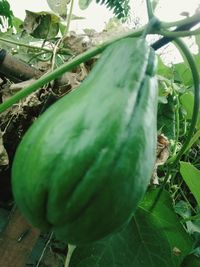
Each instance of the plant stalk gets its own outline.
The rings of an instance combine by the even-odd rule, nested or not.
[[[134,31],[130,33],[130,32],[117,37],[111,40],[107,41],[102,44],[95,47],[77,56],[73,59],[65,64],[64,64],[53,71],[44,75],[36,81],[31,85],[16,93],[16,94],[0,105],[0,113],[11,107],[11,106],[27,96],[40,88],[51,81],[54,80],[66,72],[71,70],[77,66],[78,65],[99,54],[100,53],[108,46],[112,43],[117,41],[123,38],[132,37],[137,37],[141,36],[143,32],[143,28]]]

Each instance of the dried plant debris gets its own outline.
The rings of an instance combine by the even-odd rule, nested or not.
[[[163,134],[159,134],[161,135],[158,135],[157,140],[157,157],[156,164],[157,166],[162,165],[166,162],[169,156],[169,142],[168,138]]]
[[[9,165],[9,161],[7,152],[3,144],[2,132],[0,130],[0,166],[4,166]]]
[[[88,71],[84,64],[81,64],[80,66],[76,68],[75,72],[67,72],[60,77],[54,81],[53,85],[53,89],[52,89],[55,94],[60,97],[64,95],[70,91],[74,90],[76,87],[80,85],[81,81],[83,81],[88,74]]]
[[[157,151],[156,155],[157,155],[156,161],[153,174],[151,180],[151,184],[154,185],[158,185],[159,183],[158,177],[157,174],[157,170],[158,166],[163,165],[167,160],[169,156],[169,141],[167,137],[162,134],[161,134],[157,136]]]
[[[2,102],[4,102],[16,93],[26,87],[31,85],[31,84],[35,82],[35,79],[32,79],[18,83],[10,83],[9,81],[2,86],[1,92]]]
[[[76,54],[80,54],[87,50],[91,47],[91,42],[89,37],[85,34],[77,35],[75,32],[71,31],[70,34],[70,36],[66,36],[68,37],[64,38],[63,43],[64,47],[69,48],[73,54],[78,55]]]
[[[115,19],[110,19],[110,20],[106,25],[105,29],[101,32],[97,32],[93,29],[84,29],[84,33],[80,34],[77,34],[73,31],[70,32],[70,35],[63,39],[63,46],[66,48],[70,49],[71,53],[75,55],[76,55],[80,54],[93,47],[120,35],[121,35],[130,30],[126,25],[122,24],[119,20]]]

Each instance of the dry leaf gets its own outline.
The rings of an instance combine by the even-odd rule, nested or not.
[[[9,164],[9,160],[8,155],[5,148],[4,147],[3,142],[2,133],[0,130],[0,166],[10,165]]]

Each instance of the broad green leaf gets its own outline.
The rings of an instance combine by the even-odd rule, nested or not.
[[[59,24],[60,18],[54,14],[47,12],[34,12],[26,10],[26,17],[24,21],[23,28],[27,33],[36,38],[45,39],[53,38],[58,34],[59,28]]]
[[[173,75],[172,68],[164,64],[160,56],[156,57],[158,58],[157,73],[159,75],[164,77],[168,79],[172,79],[172,73]]]
[[[52,11],[60,15],[60,16],[65,18],[67,15],[67,6],[71,0],[47,0],[47,2]]]
[[[190,237],[184,230],[173,210],[170,197],[166,192],[163,192],[160,200],[152,211],[150,210],[159,190],[152,190],[146,194],[146,195],[135,215],[126,228],[119,233],[101,241],[90,245],[77,247],[72,255],[69,267],[95,267],[93,266],[103,267],[156,267],[160,266],[165,267],[175,267],[179,266],[184,257],[190,252],[192,245]]]
[[[173,97],[169,95],[167,98],[167,101],[169,101],[165,104],[159,103],[158,108],[158,119],[157,124],[159,131],[160,129],[162,133],[170,139],[174,139],[175,137],[175,106],[173,101]]]
[[[13,13],[11,9],[10,10],[10,5],[8,1],[6,0],[1,0],[0,3],[0,17],[2,16],[3,17],[7,19],[8,21],[9,26],[12,26],[13,24]],[[0,19],[0,23],[3,27],[4,25],[3,21],[4,20]]]
[[[18,33],[21,32],[21,27],[23,23],[24,22],[20,19],[16,17],[13,17],[13,25]]]
[[[175,212],[181,216],[184,220],[186,229],[187,229],[187,233],[191,235],[196,235],[197,233],[200,234],[200,213],[195,214],[197,215],[192,215],[193,213],[190,203],[180,200],[175,206]]]
[[[191,164],[187,162],[180,162],[180,172],[183,178],[190,190],[194,196],[199,206],[200,204],[200,171]]]
[[[186,110],[187,114],[186,119],[191,120],[192,118],[194,102],[194,94],[190,91],[185,93],[180,97],[180,101],[184,109]],[[199,129],[200,127],[200,111],[199,109],[197,124],[196,123],[196,128]]]
[[[188,203],[185,201],[181,200],[177,203],[176,204],[174,208],[175,212],[181,216],[181,217],[185,219],[191,216],[191,211],[189,203]]]
[[[197,141],[198,143],[198,139],[200,142],[200,128],[198,125],[198,129],[199,128],[193,136],[191,140],[190,141],[188,148],[189,146],[189,148],[193,146],[192,145],[196,143]]]
[[[173,68],[174,66],[174,78],[175,82],[183,83],[186,86],[193,86],[193,79],[191,71],[189,66],[184,61],[183,63],[179,63],[174,65]]]
[[[17,44],[19,41],[19,39],[21,43],[29,45],[29,44],[33,45],[38,46],[39,39],[36,39],[29,35],[22,35],[21,32],[20,32],[16,34],[8,34],[8,32],[4,33],[0,33],[0,37],[2,37],[7,40],[8,40],[8,42],[4,42],[0,40],[0,47],[8,52],[12,54],[14,50],[15,54],[15,56],[24,61],[27,62],[33,57],[33,51],[31,51],[28,47],[18,46]],[[12,43],[12,42],[16,42],[16,45]],[[11,42],[11,43],[9,42],[10,40]]]
[[[83,9],[81,10],[87,9],[90,4],[92,1],[93,0],[79,0],[79,5],[80,9]]]

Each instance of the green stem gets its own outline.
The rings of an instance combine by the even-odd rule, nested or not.
[[[16,94],[0,105],[0,113],[4,111],[19,101],[43,86],[53,80],[54,80],[66,72],[71,70],[81,63],[85,62],[92,57],[93,57],[100,53],[108,46],[112,43],[117,41],[123,38],[132,37],[138,37],[142,35],[144,28],[140,28],[140,29],[124,34],[95,47],[75,57],[75,58],[51,72],[46,74],[40,78],[31,85],[16,93]]]
[[[154,17],[153,8],[152,7],[151,0],[146,0],[146,2],[148,17],[149,21]]]
[[[30,49],[34,49],[41,50],[51,53],[53,53],[53,50],[47,48],[39,47],[31,45],[26,44],[19,42],[7,39],[0,37],[0,41],[12,44],[19,46],[25,47]],[[58,52],[61,54],[70,54],[70,52],[68,51],[69,50],[63,49]]]
[[[179,189],[179,190],[186,203],[188,204],[194,213],[196,213],[195,209],[194,209],[188,200],[184,192],[180,186]]]
[[[182,119],[184,120],[184,123],[182,127],[183,128],[183,132],[178,136],[181,137],[182,137],[186,135],[187,131],[187,123],[186,119]]]
[[[200,34],[200,28],[197,29],[192,31],[174,31],[174,32],[162,29],[157,32],[157,33],[167,37],[176,38],[180,37],[184,37],[189,36],[196,35]]]
[[[199,214],[196,215],[185,218],[184,218],[181,220],[184,224],[184,222],[193,221],[199,221],[200,219],[200,218]],[[196,214],[196,209],[195,212]]]
[[[4,111],[23,98],[27,96],[38,89],[43,86],[47,83],[55,79],[63,74],[67,71],[69,71],[78,65],[86,61],[90,58],[100,53],[109,45],[114,42],[124,38],[131,37],[137,37],[141,36],[144,31],[144,30],[148,28],[148,24],[135,31],[128,32],[105,42],[102,44],[83,53],[83,54],[79,55],[73,59],[50,73],[46,74],[36,81],[31,85],[25,88],[17,93],[8,100],[0,105],[0,112]],[[194,20],[197,20],[196,16],[192,16],[194,17],[189,18],[186,20],[182,20],[182,23],[185,24],[189,22],[194,22]],[[51,50],[44,48],[47,52],[52,52]],[[39,49],[41,48],[34,47],[32,48]],[[182,25],[180,21],[179,25]],[[16,42],[11,42],[16,44]],[[198,21],[199,21],[199,17],[198,16]],[[155,33],[155,30],[154,32],[151,33]]]
[[[70,261],[71,258],[73,253],[76,248],[76,246],[72,245],[69,244],[68,246],[68,250],[66,260],[65,258],[65,263],[64,267],[69,267]]]
[[[161,28],[164,28],[177,27],[193,23],[198,22],[200,22],[200,12],[196,13],[195,15],[191,16],[191,17],[176,21],[172,22],[162,22],[162,21],[160,22],[161,26]]]
[[[155,28],[156,29],[159,28],[159,21],[154,15],[149,21],[149,22],[146,26],[141,37],[142,38],[147,38],[145,37],[149,34],[155,34],[156,32]]]
[[[65,36],[68,34],[69,30],[72,17],[72,13],[74,4],[74,0],[71,0],[70,10],[68,16],[67,23],[64,35]]]
[[[177,92],[174,92],[176,99],[176,103],[177,101],[176,106],[175,114],[176,126],[176,135],[174,147],[172,154],[173,157],[176,154],[178,141],[179,140],[180,126],[180,120],[179,113],[180,105],[178,97],[179,96],[175,93]]]
[[[73,6],[74,4],[74,0],[71,1],[70,11],[68,16],[67,23],[64,34],[63,35],[59,40],[55,46],[53,51],[52,64],[51,70],[53,71],[54,69],[56,59],[57,51],[59,51],[59,48],[61,44],[66,37],[69,31],[69,29],[72,17]]]

